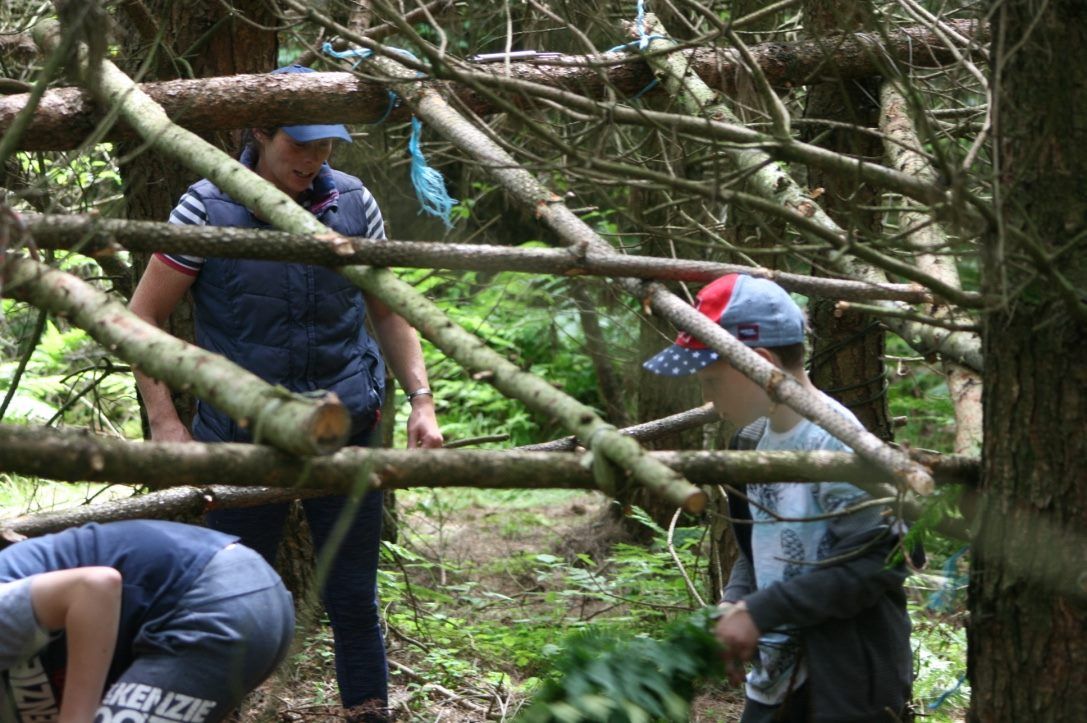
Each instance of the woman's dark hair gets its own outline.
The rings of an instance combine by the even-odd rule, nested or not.
[[[255,137],[254,131],[259,130],[270,138],[278,131],[278,127],[272,127],[268,128],[248,128],[243,131],[242,138],[242,154],[248,149],[254,162],[259,158],[260,146]]]

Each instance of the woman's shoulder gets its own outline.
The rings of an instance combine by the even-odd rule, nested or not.
[[[347,193],[352,191],[369,193],[364,183],[357,177],[348,173],[334,169],[329,169],[334,183],[337,190],[341,194]]]
[[[187,187],[186,195],[194,196],[202,200],[214,199],[225,195],[210,179],[204,178]]]

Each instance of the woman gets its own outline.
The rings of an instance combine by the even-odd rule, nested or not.
[[[172,522],[136,520],[84,526],[14,544],[0,552],[0,719],[39,723],[171,720],[209,723],[223,719],[245,695],[269,675],[286,654],[293,632],[293,604],[279,577],[257,553],[237,543],[235,538],[207,529]]]
[[[412,408],[407,427],[409,447],[440,447],[442,443],[418,338],[412,328],[377,299],[366,296],[333,270],[304,264],[157,254],[152,258],[131,300],[132,311],[162,328],[181,297],[191,289],[195,310],[197,343],[228,358],[271,383],[299,392],[333,390],[352,414],[351,445],[367,445],[383,399],[384,371],[376,342],[367,333],[363,323],[368,313],[384,355],[408,396]],[[321,590],[335,639],[337,675],[343,707],[355,710],[352,721],[385,720],[387,669],[377,610],[376,578],[382,511],[380,493],[368,494],[353,517]],[[312,213],[327,226],[345,235],[384,239],[383,221],[377,203],[359,179],[332,169],[326,164],[336,140],[352,140],[342,124],[250,129],[240,161]],[[166,386],[136,373],[155,441],[252,441],[248,431],[208,404],[199,401],[191,429],[179,418]],[[263,228],[267,223],[205,179],[190,187],[170,216],[172,223]],[[273,563],[288,507],[281,504],[257,508],[217,511],[208,516],[208,526],[235,534]],[[308,499],[303,503],[317,548],[322,549],[345,503],[342,496]],[[309,68],[290,66],[274,72],[309,73]]]

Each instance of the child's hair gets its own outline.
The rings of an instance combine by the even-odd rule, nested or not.
[[[805,346],[803,342],[799,343],[775,347],[767,347],[767,350],[775,354],[780,361],[783,367],[788,370],[798,370],[803,368],[805,352]]]
[[[259,130],[270,138],[274,136],[278,130],[278,127],[270,127],[266,128],[246,128],[242,135],[242,152],[249,151],[254,162],[259,159],[260,146],[255,137],[254,130]]]

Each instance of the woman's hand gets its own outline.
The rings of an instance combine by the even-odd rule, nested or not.
[[[412,410],[409,416],[407,424],[408,448],[439,448],[443,446],[444,439],[436,419],[433,398],[427,394],[416,398],[411,401]]]

